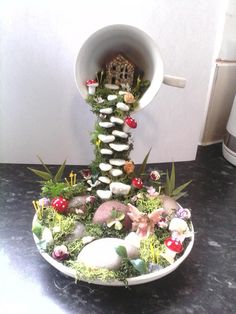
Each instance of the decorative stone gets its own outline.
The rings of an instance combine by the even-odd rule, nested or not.
[[[113,148],[112,149],[119,152],[124,151],[129,149],[129,145],[125,144],[112,143],[108,145],[111,147],[109,148]]]
[[[103,183],[108,184],[110,184],[111,180],[107,177],[103,176],[101,176],[97,179]]]
[[[97,194],[101,199],[106,200],[110,199],[112,195],[112,192],[108,190],[97,190]]]
[[[117,95],[108,95],[107,98],[108,101],[112,101],[116,99],[117,99]]]
[[[117,177],[123,174],[123,171],[120,169],[112,169],[111,168],[110,173],[113,177]]]
[[[94,215],[93,219],[93,223],[103,224],[108,222],[111,219],[113,210],[124,213],[126,215],[125,216],[124,220],[121,221],[125,228],[129,230],[131,228],[132,224],[131,220],[127,214],[127,213],[129,210],[128,206],[118,201],[112,200],[102,203],[99,207],[98,207]]]
[[[121,159],[110,159],[109,162],[111,165],[118,166],[123,166],[125,164],[125,160]]]
[[[114,111],[113,110],[112,108],[102,108],[102,110],[101,108],[99,112],[103,114],[110,114]]]
[[[131,245],[139,249],[140,247],[141,238],[140,237],[136,232],[131,232],[125,237],[125,241]]]
[[[165,210],[169,216],[170,213],[171,214],[176,211],[179,207],[178,203],[172,198],[168,196],[164,195],[160,195],[162,196],[159,196],[162,201],[163,201],[163,205],[162,205]]]
[[[45,241],[46,246],[52,244],[53,244],[54,240],[53,241],[53,236],[51,230],[48,228],[46,227],[43,229],[42,236],[41,240],[44,241]]]
[[[99,167],[101,170],[102,171],[110,171],[112,168],[113,167],[109,164],[105,163],[101,163],[100,162]]]
[[[122,131],[117,130],[113,130],[112,132],[112,136],[113,135],[117,137],[123,138],[127,138],[128,136],[128,134]]]
[[[105,128],[110,128],[114,126],[115,125],[111,122],[99,122],[99,126]]]
[[[113,151],[109,149],[101,149],[100,152],[101,154],[106,155],[112,155],[113,153]]]
[[[70,212],[75,212],[80,213],[82,214],[86,212],[86,205],[90,196],[88,195],[81,195],[83,196],[78,196],[74,197],[69,201],[68,208]],[[81,212],[78,212],[79,211]]]
[[[125,91],[119,91],[119,95],[124,95],[128,92]]]
[[[105,268],[111,270],[116,270],[120,267],[122,259],[116,252],[116,247],[120,246],[124,246],[127,251],[128,258],[137,258],[139,255],[138,249],[134,247],[122,239],[114,238],[103,238],[94,241],[88,244],[82,249],[77,258],[77,261],[89,267],[94,268]]]
[[[116,106],[116,107],[122,111],[126,111],[124,112],[129,111],[130,107],[129,109],[129,106],[121,102],[118,102]]]
[[[70,234],[66,237],[66,241],[71,241],[71,242],[75,240],[80,239],[85,235],[85,230],[86,230],[85,226],[81,222],[77,222],[75,228],[71,234]]]
[[[125,195],[129,194],[131,187],[132,186],[119,182],[112,182],[110,185],[110,190],[111,190],[113,194],[118,195]]]
[[[98,136],[99,140],[100,140],[104,143],[110,143],[114,141],[115,140],[115,136],[113,135],[109,135],[99,134]]]
[[[113,115],[110,119],[111,122],[114,123],[122,125],[124,122],[122,119],[114,116]]]
[[[119,88],[119,86],[114,84],[106,84],[104,85],[106,89],[107,88],[113,90],[118,90]]]

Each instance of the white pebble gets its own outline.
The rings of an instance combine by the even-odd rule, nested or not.
[[[115,136],[113,135],[109,135],[99,134],[98,136],[99,140],[103,142],[104,143],[110,143],[114,141],[115,140]]]
[[[123,166],[125,164],[125,160],[121,159],[110,159],[109,162],[111,165],[118,166]]]
[[[117,95],[108,95],[107,98],[108,101],[112,101],[116,99],[117,99]]]
[[[107,114],[111,114],[113,111],[113,109],[111,108],[102,108],[101,110],[100,108],[100,113]]]
[[[112,155],[113,153],[113,151],[109,149],[101,149],[100,152],[101,154],[106,155]]]
[[[130,107],[124,103],[120,102],[118,102],[116,106],[116,107],[122,111],[126,111],[124,112],[129,111]]]
[[[120,182],[112,182],[110,185],[110,189],[113,194],[118,195],[126,195],[130,192],[131,186]]]
[[[111,122],[99,122],[99,126],[103,127],[104,128],[110,128],[114,126],[115,125]]]
[[[124,151],[129,149],[129,145],[124,144],[120,144],[112,143],[108,145],[114,150],[119,152]]]
[[[111,168],[110,173],[113,177],[117,177],[123,174],[123,171],[120,169],[112,169]]]
[[[117,137],[123,138],[127,138],[128,136],[128,134],[122,131],[117,130],[113,130],[112,132],[112,136],[113,135]]]
[[[124,123],[124,121],[120,118],[113,116],[110,118],[110,121],[113,123],[120,124],[120,125]]]
[[[103,183],[108,184],[110,184],[111,180],[107,177],[103,176],[101,176],[97,179]]]
[[[102,171],[110,171],[112,168],[113,167],[109,164],[105,163],[101,163],[100,162],[99,167]]]
[[[97,194],[101,199],[106,200],[110,199],[112,195],[112,192],[108,190],[97,190]]]

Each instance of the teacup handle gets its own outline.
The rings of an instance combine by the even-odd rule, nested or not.
[[[164,75],[163,82],[163,83],[167,85],[176,87],[180,88],[184,88],[186,84],[186,79],[182,77],[180,77],[169,75]]]

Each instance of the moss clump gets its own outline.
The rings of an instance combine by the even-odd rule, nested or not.
[[[156,209],[160,208],[162,204],[162,201],[157,197],[151,197],[143,196],[137,200],[136,204],[139,210],[143,212],[150,213]]]
[[[66,216],[60,214],[55,211],[53,207],[48,207],[43,209],[42,215],[42,219],[40,220],[40,224],[41,224],[45,227],[49,228],[51,230],[53,234],[54,244],[56,245],[61,243],[67,235],[68,235],[74,230],[75,226],[76,219],[76,215],[72,214]]]
[[[140,246],[140,258],[144,260],[146,263],[157,264],[160,266],[165,267],[169,265],[169,264],[160,254],[164,252],[165,248],[164,244],[160,242],[160,239],[155,235],[153,235],[145,239],[142,240]]]
[[[115,271],[113,271],[103,268],[94,268],[88,267],[81,263],[73,261],[67,261],[66,263],[69,267],[73,268],[76,272],[76,279],[79,280],[83,280],[83,279],[89,282],[90,281],[98,280],[105,281],[111,281],[117,279],[117,276]]]
[[[113,238],[113,237],[118,238],[123,238],[127,235],[126,234],[125,230],[117,230],[114,228],[108,228],[106,224],[102,224],[86,223],[86,234],[99,238],[103,237],[104,238],[108,237]]]
[[[77,257],[79,253],[82,249],[84,246],[84,245],[81,239],[77,240],[75,240],[71,242],[65,243],[66,246],[68,250],[70,257],[71,260],[75,260]]]
[[[72,186],[67,183],[62,182],[58,182],[56,183],[51,180],[49,180],[44,183],[41,189],[41,193],[42,197],[46,197],[51,199],[60,196],[64,197],[66,199],[70,199],[74,196],[77,196],[85,193],[87,188],[85,184],[82,182],[80,182]]]

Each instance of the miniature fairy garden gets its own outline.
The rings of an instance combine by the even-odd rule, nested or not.
[[[150,151],[145,155],[142,165],[136,166],[130,158],[130,153],[133,148],[131,132],[139,125],[131,115],[138,106],[139,101],[151,82],[144,80],[143,73],[127,58],[123,54],[118,54],[109,61],[99,73],[85,83],[88,89],[88,96],[87,101],[92,111],[97,117],[94,130],[91,135],[91,142],[94,146],[94,159],[88,169],[73,171],[65,175],[65,161],[55,173],[40,159],[43,169],[30,169],[40,178],[41,190],[40,198],[32,202],[36,211],[32,229],[38,248],[49,255],[56,261],[75,271],[76,279],[91,282],[98,280],[102,282],[111,282],[115,280],[127,283],[127,279],[159,271],[175,263],[184,253],[193,234],[190,209],[181,207],[177,200],[186,194],[185,189],[191,181],[175,187],[175,166],[165,172],[155,169],[149,170],[147,164]]]

